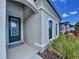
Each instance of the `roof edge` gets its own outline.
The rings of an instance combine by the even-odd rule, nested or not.
[[[50,2],[52,1],[48,0],[47,1],[52,8],[60,19],[61,21],[62,19],[60,15],[59,15],[54,4]],[[53,5],[52,6],[52,4],[53,4]]]

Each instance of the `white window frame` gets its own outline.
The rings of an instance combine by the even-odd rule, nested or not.
[[[47,22],[47,35],[48,43],[53,40],[53,29],[54,22],[52,18],[49,18]],[[52,38],[50,40],[49,37],[49,33],[48,35],[49,32],[49,28],[48,30],[49,26],[48,27],[50,19],[52,22]]]

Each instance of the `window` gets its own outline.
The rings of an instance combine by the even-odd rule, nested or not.
[[[50,19],[49,22],[48,26],[49,32],[49,39],[52,39],[52,21]]]
[[[56,23],[56,37],[57,35],[58,25]]]

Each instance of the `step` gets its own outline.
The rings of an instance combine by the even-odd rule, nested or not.
[[[44,59],[41,57],[37,54],[33,55],[30,59]]]

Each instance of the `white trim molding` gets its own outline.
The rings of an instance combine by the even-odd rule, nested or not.
[[[41,48],[46,47],[44,46],[48,45],[48,42],[47,42],[43,44],[42,45],[36,42],[35,41],[35,45]]]

